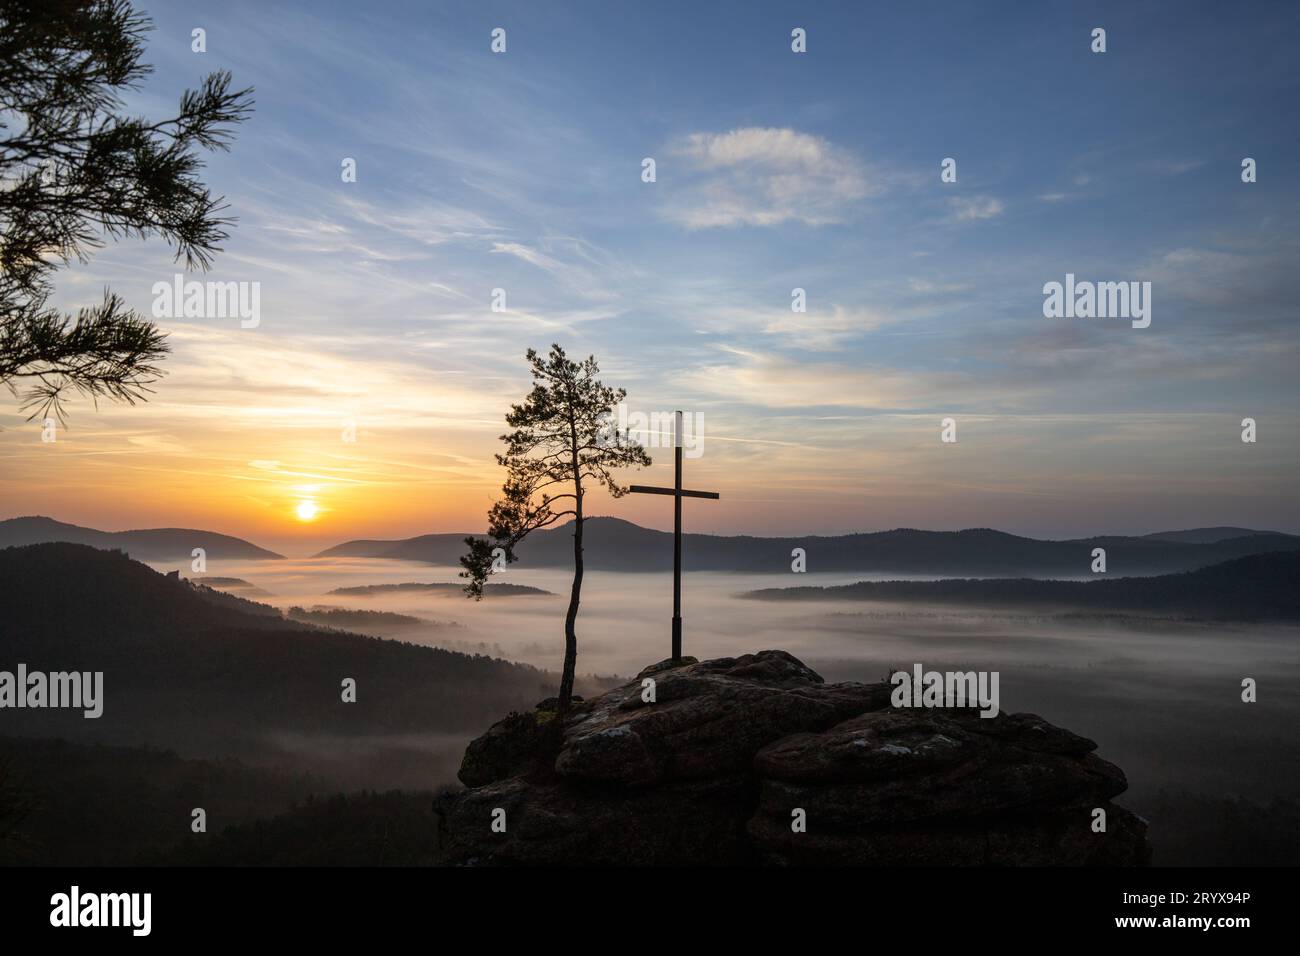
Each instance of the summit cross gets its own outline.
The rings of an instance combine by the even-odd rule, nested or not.
[[[670,488],[651,486],[631,485],[628,490],[632,493],[670,495],[674,497],[674,578],[672,627],[671,631],[672,659],[677,660],[682,656],[681,582],[682,560],[682,498],[687,497],[713,499],[720,499],[720,493],[683,489],[682,484],[683,458],[682,430],[683,426],[683,412],[679,410],[675,414],[674,442],[675,448],[675,485]]]

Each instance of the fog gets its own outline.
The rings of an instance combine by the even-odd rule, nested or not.
[[[1032,712],[1098,742],[1100,754],[1125,769],[1131,785],[1124,801],[1139,811],[1163,788],[1217,797],[1244,796],[1259,802],[1296,795],[1300,720],[1300,628],[1153,620],[1072,613],[837,601],[777,602],[745,600],[738,595],[751,588],[851,583],[864,575],[760,575],[695,572],[684,577],[684,652],[702,659],[776,648],[792,652],[829,680],[875,680],[919,662],[928,668],[1000,671],[1001,710]],[[475,603],[457,593],[396,593],[370,597],[326,594],[334,587],[407,582],[457,582],[456,568],[371,559],[312,559],[223,564],[209,573],[242,578],[272,594],[258,599],[281,607],[317,605],[396,612],[444,623],[385,636],[464,651],[484,652],[556,671],[561,663],[563,626],[570,576],[565,570],[511,568],[493,580],[544,588],[554,595],[493,597]],[[587,572],[578,622],[579,673],[628,676],[669,655],[672,582],[669,574]],[[1241,680],[1249,676],[1258,681],[1258,703],[1241,702]]]

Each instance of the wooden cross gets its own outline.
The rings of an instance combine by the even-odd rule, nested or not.
[[[673,488],[635,485],[629,486],[629,492],[674,496],[674,581],[672,631],[672,659],[676,660],[682,657],[681,594],[682,547],[682,497],[720,499],[719,493],[682,489],[683,448],[682,437],[683,414],[680,410],[675,413],[674,443],[675,447],[675,482]]]

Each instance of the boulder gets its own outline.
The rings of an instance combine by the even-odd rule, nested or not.
[[[1098,834],[1091,830],[1091,808],[1077,808],[1064,812],[968,821],[964,824],[881,828],[872,831],[848,832],[825,829],[810,815],[807,833],[792,833],[789,819],[760,813],[750,820],[749,833],[757,846],[761,862],[776,865],[860,865],[883,866],[944,865],[973,866],[1072,866],[1093,865],[1132,866],[1144,864],[1149,856],[1144,820],[1113,803],[1100,805],[1107,811],[1107,832]]]
[[[1027,713],[984,718],[967,709],[893,709],[889,684],[828,683],[791,654],[773,649],[732,659],[660,661],[620,687],[574,706],[562,718],[549,700],[529,714],[511,714],[469,745],[459,775],[469,789],[439,798],[443,855],[451,862],[486,864],[949,864],[1136,864],[1147,859],[1145,824],[1109,801],[1127,788],[1123,772],[1094,754],[1095,743]],[[1099,806],[1107,811],[1107,832],[1093,833],[1092,812]],[[804,833],[790,827],[796,809],[808,821]],[[504,831],[492,826],[504,811]],[[653,679],[653,701],[644,683]]]
[[[531,771],[543,750],[548,727],[556,718],[554,709],[546,710],[540,706],[536,711],[524,714],[512,713],[489,728],[487,732],[470,742],[463,757],[457,777],[468,787],[481,787]]]
[[[888,686],[851,683],[825,684],[820,676],[784,651],[765,651],[760,654],[666,667],[667,662],[646,670],[634,681],[597,698],[590,707],[576,709],[564,729],[564,743],[554,763],[555,772],[570,779],[633,786],[645,786],[750,771],[755,753],[766,744],[800,731],[825,729],[855,714],[888,706]],[[642,680],[654,674],[654,703],[644,700]]]
[[[793,807],[801,807],[823,824],[857,831],[934,819],[953,821],[1016,810],[1028,812],[1076,803],[1095,806],[1124,791],[1128,785],[1121,769],[1089,753],[1096,745],[1029,715],[1000,715],[985,719],[970,711],[908,709],[870,713],[845,722],[824,733],[791,735],[760,750],[754,760],[755,770],[764,781],[759,809],[788,819]],[[999,729],[999,722],[1016,726]]]
[[[742,776],[701,781],[675,782],[657,788],[609,789],[573,785],[554,778],[550,780],[507,779],[445,799],[442,807],[442,848],[448,860],[471,864],[522,865],[738,865],[758,862],[757,851],[746,830],[747,811],[752,805],[752,783]],[[505,832],[493,830],[494,811],[504,810]]]

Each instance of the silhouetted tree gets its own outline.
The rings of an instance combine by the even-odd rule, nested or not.
[[[155,363],[168,351],[161,332],[107,289],[99,305],[80,309],[74,317],[47,306],[53,271],[74,259],[82,262],[108,238],[163,236],[190,269],[208,267],[232,220],[222,217],[223,199],[214,199],[197,176],[202,164],[195,149],[228,149],[229,125],[242,121],[252,109],[251,89],[232,91],[229,72],[208,74],[199,89],[184,91],[176,117],[156,122],[121,116],[123,90],[136,89],[153,68],[139,61],[150,22],[125,0],[0,0],[0,251],[0,380],[16,395],[18,382],[30,382],[22,407],[60,416],[66,390],[134,403],[161,371]]]
[[[583,578],[584,481],[594,481],[618,498],[628,491],[614,481],[610,470],[628,466],[648,466],[652,462],[640,444],[612,425],[613,408],[626,397],[626,390],[607,387],[596,378],[599,368],[593,355],[580,362],[571,361],[557,343],[544,358],[531,349],[525,354],[532,367],[533,388],[522,404],[512,406],[505,422],[515,430],[501,437],[508,450],[495,458],[507,471],[502,500],[495,503],[488,514],[490,539],[466,537],[469,553],[461,558],[468,596],[481,600],[484,582],[493,569],[495,549],[500,549],[507,564],[516,560],[514,548],[530,533],[566,517],[573,518],[574,574],[565,625],[565,653],[559,697],[560,710],[569,709],[576,668],[576,622]]]

